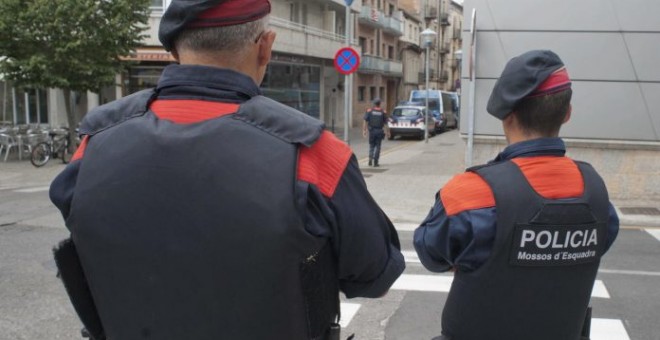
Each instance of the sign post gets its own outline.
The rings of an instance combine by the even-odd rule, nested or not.
[[[350,145],[349,129],[351,116],[352,100],[352,74],[359,68],[360,62],[360,57],[358,52],[350,47],[344,47],[337,52],[334,59],[334,64],[337,71],[345,76],[345,84],[344,88],[345,94],[344,134],[344,141]]]
[[[344,122],[344,141],[350,145],[350,139],[349,135],[350,121],[352,116],[351,112],[352,108],[352,74],[359,66],[359,56],[356,52],[357,58],[357,62],[354,70],[348,73],[343,73],[345,76],[345,81],[344,88],[345,94],[344,98],[345,103]],[[353,37],[352,30],[351,9],[350,7],[354,0],[345,0],[346,7],[345,24],[345,42],[346,48],[350,48]]]

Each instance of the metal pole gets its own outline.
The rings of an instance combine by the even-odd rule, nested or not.
[[[425,104],[426,108],[425,117],[425,129],[424,133],[425,137],[425,143],[428,143],[428,128],[429,98],[430,93],[429,88],[429,45],[427,42],[425,49],[425,89],[426,97]]]
[[[352,86],[351,81],[352,79],[350,75],[345,75],[344,98],[344,141],[348,144],[350,144],[349,129],[349,125],[351,106],[351,96]],[[352,38],[350,20],[350,6],[346,3],[345,30],[345,43],[347,47],[350,46]]]
[[[471,36],[472,36],[470,48],[470,53],[468,61],[469,63],[469,78],[470,80],[468,110],[468,137],[466,155],[465,164],[466,168],[472,167],[473,157],[474,129],[475,121],[475,113],[474,111],[475,107],[476,75],[476,38],[477,40],[476,31],[476,9],[473,9],[472,18]]]

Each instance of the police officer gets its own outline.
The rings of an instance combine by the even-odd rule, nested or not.
[[[619,222],[602,179],[589,164],[573,160],[565,156],[566,147],[558,136],[560,128],[571,116],[571,84],[566,68],[554,52],[537,50],[525,53],[509,61],[495,85],[487,106],[488,113],[501,120],[509,146],[490,163],[470,169],[449,181],[438,194],[434,207],[414,235],[415,248],[423,265],[433,272],[455,271],[455,277],[445,305],[442,317],[442,339],[467,340],[500,339],[514,340],[531,339],[540,340],[579,339],[600,259],[617,237]]]
[[[269,0],[173,0],[162,18],[159,35],[161,41],[180,63],[166,67],[155,89],[142,91],[95,109],[86,116],[80,130],[84,140],[70,165],[52,182],[50,197],[62,213],[72,236],[56,249],[56,260],[65,286],[84,325],[95,339],[324,339],[337,338],[340,290],[348,297],[382,297],[405,268],[398,237],[390,221],[370,196],[350,148],[330,134],[318,120],[262,96],[258,85],[264,77],[276,34],[268,28]]]
[[[369,160],[368,165],[371,166],[379,167],[379,160],[382,140],[383,140],[387,134],[388,139],[390,135],[389,127],[387,125],[387,113],[381,106],[381,99],[377,98],[373,100],[374,106],[366,111],[363,124],[363,137],[367,137],[368,132],[370,149],[369,150]]]

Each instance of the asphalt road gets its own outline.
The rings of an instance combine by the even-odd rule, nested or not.
[[[412,245],[412,230],[424,217],[433,203],[434,194],[452,174],[461,171],[463,146],[456,132],[452,131],[432,138],[428,144],[413,140],[386,141],[379,169],[365,167],[364,141],[352,143],[364,169],[367,183],[373,195],[398,228],[407,261],[407,270],[385,298],[342,300],[344,335],[356,333],[355,339],[428,339],[440,333],[440,317],[452,275],[429,273],[418,263]],[[78,339],[80,326],[56,274],[51,252],[52,247],[68,235],[60,217],[47,198],[47,185],[62,166],[53,163],[42,169],[0,163],[0,340],[19,340]],[[603,260],[592,300],[595,318],[592,329],[592,340],[660,340],[660,233],[659,229],[624,228],[610,251]]]

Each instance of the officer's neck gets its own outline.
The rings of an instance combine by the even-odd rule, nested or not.
[[[178,60],[181,65],[196,65],[205,66],[228,69],[244,74],[253,79],[257,85],[260,83],[263,77],[259,77],[258,70],[259,68],[255,66],[257,61],[250,63],[252,55],[248,56],[240,61],[233,57],[226,57],[218,53],[184,53],[186,52],[178,54]]]

